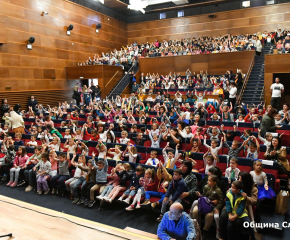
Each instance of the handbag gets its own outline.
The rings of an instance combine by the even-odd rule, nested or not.
[[[289,193],[290,192],[281,190],[277,196],[276,200],[275,213],[275,214],[284,215],[288,212],[289,204]]]
[[[214,208],[214,206],[210,199],[209,199],[206,197],[200,197],[198,200],[198,211],[202,214],[206,214],[212,212]]]

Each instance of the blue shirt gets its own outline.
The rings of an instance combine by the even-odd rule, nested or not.
[[[162,240],[168,240],[172,238],[178,240],[191,240],[195,239],[196,235],[195,228],[194,229],[193,221],[187,213],[183,212],[182,215],[177,224],[173,220],[169,220],[168,212],[166,212],[163,217],[158,227],[157,233],[158,237]]]

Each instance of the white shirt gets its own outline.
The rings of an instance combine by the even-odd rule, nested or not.
[[[237,88],[236,87],[232,87],[229,92],[229,98],[236,98]]]
[[[159,159],[155,158],[154,159],[155,164],[153,164],[153,162],[152,158],[150,158],[146,161],[145,165],[157,166],[159,162]]]
[[[284,91],[284,87],[283,84],[279,83],[280,84],[274,83],[273,83],[270,88],[272,91],[272,97],[281,97],[281,93],[283,89]]]
[[[225,173],[225,177],[226,177],[230,180],[232,170],[234,170],[235,174],[235,179],[239,179],[238,178],[240,171],[238,168],[233,169],[230,167],[226,169]]]

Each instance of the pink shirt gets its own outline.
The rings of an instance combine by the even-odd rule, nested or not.
[[[51,170],[57,170],[57,161],[53,160],[50,156],[49,159],[49,160],[51,164]]]
[[[13,164],[17,166],[22,167],[26,164],[26,160],[27,161],[29,157],[26,155],[23,156],[23,158],[20,154],[19,156],[15,156],[17,157],[15,158]]]

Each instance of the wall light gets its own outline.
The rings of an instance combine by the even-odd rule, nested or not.
[[[70,31],[73,30],[73,25],[71,23],[67,28],[67,35],[70,35]]]
[[[32,50],[32,45],[35,41],[35,38],[34,37],[30,37],[27,42],[27,48],[28,50]]]

